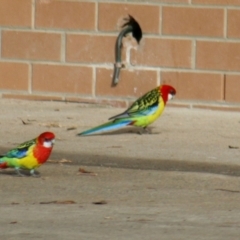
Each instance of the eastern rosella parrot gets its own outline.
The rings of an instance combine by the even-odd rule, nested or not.
[[[85,135],[96,134],[108,131],[115,130],[119,129],[126,126],[134,126],[141,127],[145,130],[147,126],[154,122],[162,113],[168,100],[172,99],[176,93],[176,90],[172,86],[166,85],[161,85],[148,92],[144,95],[135,101],[127,110],[120,114],[109,118],[111,121],[80,133],[77,135]]]
[[[16,172],[17,172],[18,176],[26,176],[20,172],[21,168],[23,170],[30,170],[30,174],[33,176],[40,176],[35,174],[35,169],[39,167],[44,163],[46,162],[50,155],[52,150],[55,139],[55,135],[51,132],[45,132],[41,134],[36,138],[31,140],[23,143],[8,152],[0,157],[0,168],[4,169],[7,168],[15,168]]]

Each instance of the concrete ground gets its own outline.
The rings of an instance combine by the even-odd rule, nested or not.
[[[134,127],[113,133],[86,137],[76,137],[77,133],[104,122],[113,115],[120,113],[123,109],[107,108],[94,105],[83,105],[71,103],[18,101],[0,99],[0,125],[1,131],[0,146],[1,154],[25,141],[35,137],[44,131],[53,131],[56,135],[56,144],[48,162],[39,168],[41,178],[25,177],[16,177],[13,170],[1,170],[0,175],[0,217],[0,240],[57,239],[162,239],[212,239],[220,240],[231,239],[239,239],[240,231],[240,120],[240,113],[177,108],[166,108],[161,118],[152,125],[152,134],[138,135]]]

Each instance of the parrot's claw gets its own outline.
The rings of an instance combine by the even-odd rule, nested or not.
[[[34,169],[33,169],[29,171],[31,172],[30,173],[32,177],[40,177],[41,175],[40,174],[36,174]]]
[[[39,174],[34,174],[36,173],[30,175],[33,177],[34,177],[38,178],[42,176]]]
[[[143,134],[151,134],[151,132],[152,134],[151,129],[149,129],[145,127],[143,128],[142,129],[138,131],[138,134],[142,135]]]
[[[28,173],[27,175],[26,175],[21,172],[19,168],[17,168],[15,169],[18,177],[29,177]],[[41,175],[40,174],[36,174],[34,169],[33,169],[31,170],[30,171],[30,175],[33,177],[40,177]]]
[[[21,173],[19,169],[16,169],[17,177],[25,177],[28,176],[24,174],[22,173]]]

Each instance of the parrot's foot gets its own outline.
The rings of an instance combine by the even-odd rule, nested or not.
[[[21,169],[17,168],[15,170],[17,174],[18,177],[29,177],[29,174],[24,174],[19,170]],[[30,171],[30,175],[33,177],[40,177],[41,175],[40,174],[36,174],[34,169],[33,169],[31,170]]]
[[[40,177],[42,175],[38,174],[40,173],[36,174],[34,169],[30,170],[30,173],[32,177]]]
[[[142,129],[138,131],[138,134],[142,135],[143,134],[151,134],[151,132],[152,134],[151,129],[149,129],[145,127],[143,128]]]
[[[33,177],[34,177],[38,178],[42,176],[39,174],[34,174],[36,173],[30,175]]]
[[[28,176],[20,172],[20,169],[15,169],[18,177],[25,177]]]

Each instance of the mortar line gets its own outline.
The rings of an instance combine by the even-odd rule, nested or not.
[[[36,13],[35,8],[35,0],[32,0],[31,15],[31,29],[35,29],[35,17]]]
[[[98,1],[95,1],[95,24],[94,22],[95,26],[95,31],[98,32],[99,31],[98,28],[98,16],[99,18],[98,14],[99,7],[98,9],[99,6],[97,5],[99,4]]]
[[[32,33],[43,33],[60,34],[64,33],[69,34],[82,35],[86,35],[108,37],[116,37],[116,32],[107,32],[103,31],[99,32],[91,31],[81,31],[60,29],[61,30],[45,28],[47,29],[42,28],[34,29],[25,28],[21,28],[5,27],[4,26],[0,29],[7,31],[29,32]],[[159,39],[176,40],[189,41],[197,38],[199,41],[219,42],[240,43],[239,39],[233,38],[229,38],[210,36],[200,36],[188,35],[184,36],[174,35],[167,35],[151,34],[145,33],[144,36],[147,40],[148,38],[155,39]]]
[[[160,67],[157,71],[157,85],[158,87],[161,83],[161,71]]]
[[[66,62],[66,35],[64,32],[61,36],[61,51],[60,56],[61,54],[60,59],[61,57],[61,62],[64,63]]]
[[[226,101],[226,74],[223,74],[223,100]]]
[[[0,59],[2,59],[2,30],[0,27]]]
[[[186,3],[182,3],[180,2],[175,4],[174,6],[181,7],[191,7],[206,8],[210,8],[219,9],[228,6],[228,4],[218,4],[220,5],[212,4],[204,4],[198,3],[194,4],[193,5],[192,0],[188,0],[188,2]],[[144,1],[134,1],[130,2],[125,0],[124,2],[127,2],[128,5],[136,5],[151,6],[155,7],[160,6],[173,6],[173,5],[172,1],[168,3],[167,1],[165,2],[159,2],[159,3]],[[123,0],[114,0],[116,1],[111,1],[111,4],[116,4],[123,3]],[[229,7],[234,8],[240,8],[240,5],[235,5],[233,4]],[[88,2],[99,2],[96,0],[88,0]],[[105,1],[99,1],[102,2],[107,2]]]
[[[193,40],[192,43],[192,62],[191,60],[192,69],[196,69],[196,40]]]
[[[162,30],[163,24],[162,25],[163,13],[162,6],[159,6],[159,33],[160,37],[162,34]]]
[[[162,72],[166,71],[179,72],[202,73],[219,74],[223,74],[225,73],[229,75],[240,75],[240,74],[239,70],[228,70],[206,69],[194,69],[186,67],[177,67],[179,66],[173,67],[164,67],[165,66],[161,67]],[[49,61],[43,61],[33,60],[25,59],[27,60],[18,59],[14,59],[2,58],[1,57],[0,62],[19,63],[23,63],[28,64],[31,60],[31,64],[53,65],[62,65],[62,62],[58,61],[59,62]],[[110,70],[112,70],[112,63],[89,63],[69,62],[65,62],[64,65],[67,66],[87,67],[90,68],[90,67],[103,68]],[[128,69],[133,70],[155,71],[160,67],[158,66],[149,66],[138,65],[134,66],[129,66]]]
[[[32,94],[32,76],[33,78],[32,70],[33,66],[30,62],[29,64],[28,67],[29,65],[28,78],[29,78],[28,81],[28,93],[31,94]]]
[[[92,67],[92,74],[93,72],[92,79],[92,98],[96,98],[96,67]]]
[[[224,18],[223,22],[224,20],[223,25],[223,37],[226,38],[227,38],[227,24],[228,18],[227,20],[228,16],[228,12],[227,8],[224,8]]]

